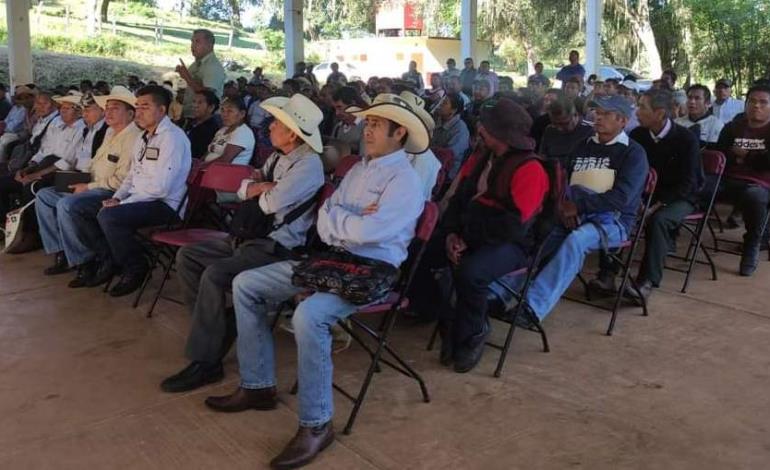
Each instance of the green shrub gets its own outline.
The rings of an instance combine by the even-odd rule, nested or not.
[[[106,35],[98,36],[94,38],[75,39],[64,36],[43,35],[32,37],[32,46],[37,49],[65,53],[71,53],[87,55],[94,55],[108,57],[124,57],[128,49],[127,43],[122,38]]]

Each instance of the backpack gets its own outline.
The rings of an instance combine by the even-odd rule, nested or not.
[[[6,217],[5,230],[5,246],[4,253],[9,254],[17,254],[24,253],[38,249],[41,245],[36,222],[35,205],[34,207],[35,199],[8,213]]]

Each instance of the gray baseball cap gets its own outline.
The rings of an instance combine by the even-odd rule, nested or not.
[[[604,96],[598,97],[589,102],[587,106],[591,107],[603,109],[607,111],[615,112],[627,118],[630,118],[633,112],[631,105],[624,97],[616,95],[611,96]]]

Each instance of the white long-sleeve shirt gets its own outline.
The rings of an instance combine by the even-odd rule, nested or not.
[[[36,120],[31,129],[30,142],[32,142],[37,139],[42,135],[42,140],[40,140],[40,147],[38,152],[30,159],[36,163],[39,163],[47,155],[51,154],[51,150],[53,147],[53,139],[50,134],[52,128],[55,124],[53,121],[59,117],[58,111],[55,111],[50,114]],[[46,134],[42,134],[44,130]],[[49,153],[43,153],[47,151]]]
[[[696,125],[699,126],[699,138],[701,145],[706,144],[714,144],[717,142],[722,129],[724,127],[724,123],[711,113],[707,113],[706,115],[694,121],[688,116],[681,117],[675,120],[676,123],[689,129]]]
[[[60,159],[53,164],[59,169],[64,170],[74,168],[77,156],[77,147],[82,138],[84,126],[82,119],[78,119],[72,123],[68,125],[61,119],[61,116],[57,116],[51,123],[43,138],[40,149],[32,159],[35,163],[39,163],[47,156],[54,155]]]
[[[133,160],[131,170],[114,196],[123,204],[161,200],[174,210],[178,208],[186,192],[186,181],[191,165],[191,157],[190,142],[182,129],[173,124],[166,115],[151,135],[146,130],[136,142],[133,153]]]
[[[317,226],[319,235],[326,244],[342,248],[354,254],[384,261],[397,267],[407,258],[409,245],[415,234],[416,225],[424,205],[424,196],[421,182],[402,149],[391,154],[377,158],[365,158],[351,169],[342,181],[341,185],[325,203],[319,212]],[[379,205],[375,213],[363,215],[364,208],[373,204]]]
[[[712,105],[712,112],[718,119],[724,123],[730,123],[735,117],[735,116],[745,111],[745,105],[744,101],[729,96],[724,102],[720,104],[714,101]]]

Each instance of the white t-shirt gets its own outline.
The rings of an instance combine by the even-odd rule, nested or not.
[[[235,156],[230,163],[234,164],[247,165],[252,157],[255,145],[255,139],[252,131],[247,125],[243,124],[230,133],[227,133],[228,127],[223,127],[217,131],[211,143],[208,148],[208,153],[203,160],[207,163],[218,158],[223,154],[227,144],[238,146],[244,148],[241,152]]]

